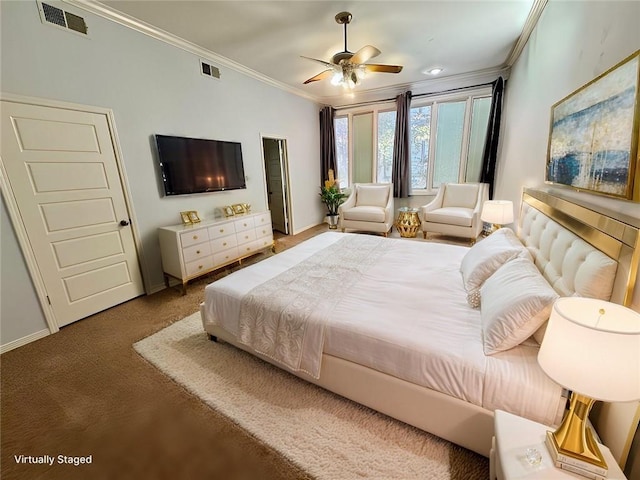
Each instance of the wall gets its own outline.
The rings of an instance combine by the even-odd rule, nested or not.
[[[551,106],[622,60],[640,48],[640,30],[637,25],[640,14],[640,2],[596,1],[572,2],[551,0],[545,9],[524,50],[512,69],[506,88],[501,145],[498,162],[495,198],[513,200],[515,205],[519,205],[522,188],[543,185],[546,161]],[[585,193],[578,193],[563,187],[560,192],[568,196],[640,219],[640,207],[633,203]]]
[[[113,109],[124,168],[130,186],[137,230],[143,246],[143,274],[148,292],[164,287],[156,229],[160,226],[180,223],[179,211],[196,209],[203,219],[216,218],[221,206],[237,203],[250,203],[254,212],[267,208],[260,140],[261,133],[287,139],[291,184],[294,234],[321,222],[324,212],[317,196],[319,153],[319,108],[316,104],[229,69],[222,68],[220,81],[201,75],[197,56],[67,4],[47,2],[85,18],[90,35],[86,37],[41,23],[35,1],[16,2],[5,1],[1,3],[1,92],[109,108]],[[243,190],[167,198],[163,197],[152,146],[152,136],[157,133],[242,142],[248,189]],[[4,308],[4,302],[11,302],[3,292],[3,324],[17,322],[17,306]],[[24,272],[23,266],[16,264],[2,271],[4,282],[17,271]],[[15,238],[2,234],[3,247],[15,248]],[[21,286],[25,291],[34,287],[26,280]]]

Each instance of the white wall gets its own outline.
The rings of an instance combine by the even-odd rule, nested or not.
[[[544,184],[551,106],[577,89],[621,61],[640,48],[640,30],[637,25],[640,14],[640,2],[616,1],[558,1],[550,0],[524,50],[514,66],[507,84],[503,114],[503,128],[494,198],[511,200],[519,206],[523,186],[536,187]],[[562,189],[562,194],[635,217],[640,219],[640,204]]]
[[[217,80],[201,75],[197,56],[67,4],[48,2],[85,18],[89,28],[89,38],[41,23],[35,1],[1,1],[1,92],[109,108],[113,110],[125,170],[131,190],[137,230],[143,243],[143,275],[148,290],[162,288],[163,280],[156,229],[160,226],[180,223],[179,211],[196,209],[203,219],[215,218],[218,207],[236,203],[250,203],[254,211],[267,209],[261,153],[260,134],[276,135],[287,139],[293,210],[294,234],[321,222],[324,212],[316,194],[319,183],[319,108],[316,104],[226,68],[221,68],[222,79]],[[166,198],[162,196],[151,137],[156,133],[242,142],[248,189],[243,190]],[[17,316],[3,306],[2,323],[12,323]],[[3,282],[14,273],[3,270]],[[2,237],[3,242],[12,243],[11,236]],[[24,289],[34,288],[26,283]]]

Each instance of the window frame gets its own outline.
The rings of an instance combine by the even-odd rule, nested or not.
[[[479,87],[473,87],[453,92],[422,95],[413,98],[410,108],[417,108],[430,105],[431,109],[430,131],[435,133],[429,138],[429,161],[427,177],[427,188],[411,190],[411,196],[432,196],[436,194],[439,187],[433,187],[433,177],[436,157],[438,106],[446,103],[465,102],[465,112],[463,122],[463,132],[461,142],[460,163],[458,173],[458,182],[465,182],[470,145],[474,103],[475,99],[492,97],[491,85]],[[372,112],[372,129],[371,136],[373,157],[371,166],[373,177],[371,181],[378,182],[378,117],[379,113],[396,110],[395,99],[363,105],[342,108],[336,112],[335,118],[348,118],[348,174],[347,187],[352,186],[354,153],[353,130],[353,116]]]

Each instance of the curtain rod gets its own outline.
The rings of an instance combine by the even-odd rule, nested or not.
[[[412,99],[417,98],[439,95],[464,90],[474,89],[479,87],[492,86],[496,82],[489,82],[487,83],[479,84],[466,87],[461,87],[435,92],[412,95]],[[372,101],[363,102],[354,104],[345,105],[334,107],[334,110],[346,109],[389,102],[395,101],[396,97],[391,98]]]

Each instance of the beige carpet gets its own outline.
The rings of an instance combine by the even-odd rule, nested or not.
[[[212,343],[203,331],[200,316],[196,313],[136,343],[134,347],[140,354],[215,410],[223,414],[318,479],[336,480],[359,479],[384,479],[461,480],[486,479],[488,475],[488,460],[481,456],[347,400],[301,380],[225,343]]]

